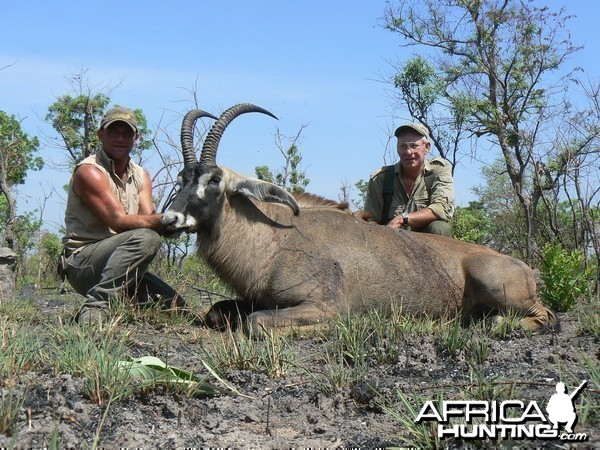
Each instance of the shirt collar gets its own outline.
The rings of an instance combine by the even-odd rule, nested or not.
[[[96,153],[96,158],[97,162],[101,164],[110,174],[115,174],[114,161],[108,156],[104,150],[102,145]],[[130,179],[132,172],[132,167],[133,163],[130,157],[129,159],[127,169],[127,178]]]
[[[433,171],[433,167],[428,159],[425,159],[424,165],[424,169],[422,175],[425,176],[430,175]],[[402,166],[400,161],[398,161],[395,165],[395,173],[397,174],[402,172]]]

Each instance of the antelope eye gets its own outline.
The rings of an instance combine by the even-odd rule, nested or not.
[[[213,185],[218,185],[221,181],[221,177],[217,176],[215,176],[209,180],[208,184]]]

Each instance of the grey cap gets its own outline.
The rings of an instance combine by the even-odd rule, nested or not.
[[[101,129],[105,129],[109,126],[115,122],[120,121],[127,123],[133,130],[135,132],[137,132],[137,121],[134,112],[130,109],[122,107],[117,107],[107,111],[107,112],[101,122],[100,127]]]
[[[407,123],[397,128],[394,133],[394,134],[397,138],[401,132],[408,129],[411,129],[415,131],[428,139],[430,138],[429,132],[427,128],[424,126],[420,124],[411,122],[412,123]]]

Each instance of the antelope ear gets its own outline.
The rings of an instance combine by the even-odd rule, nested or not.
[[[279,203],[289,206],[293,211],[295,216],[299,215],[299,207],[296,201],[292,195],[282,188],[274,184],[253,178],[243,177],[239,176],[229,184],[229,189],[232,193],[254,198],[262,202]]]

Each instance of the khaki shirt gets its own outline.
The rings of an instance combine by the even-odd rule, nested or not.
[[[115,235],[116,233],[95,215],[80,197],[74,192],[72,179],[69,186],[67,205],[65,216],[66,233],[62,241],[68,252],[77,252],[87,245]],[[145,170],[130,159],[127,169],[127,177],[125,183],[115,174],[114,163],[106,154],[102,148],[96,154],[88,157],[79,163],[76,168],[87,163],[99,169],[107,178],[112,191],[120,201],[127,215],[133,215],[138,214],[139,208],[139,196],[145,181]]]
[[[454,185],[450,163],[442,158],[434,158],[430,160],[425,160],[423,173],[417,179],[413,188],[412,195],[408,195],[404,186],[401,175],[402,169],[400,161],[395,166],[394,193],[389,211],[388,220],[403,213],[408,213],[427,208],[431,209],[439,219],[447,222],[451,219],[454,209]],[[367,195],[363,211],[372,215],[371,221],[380,222],[384,201],[383,194],[386,165],[372,174],[369,181]]]

